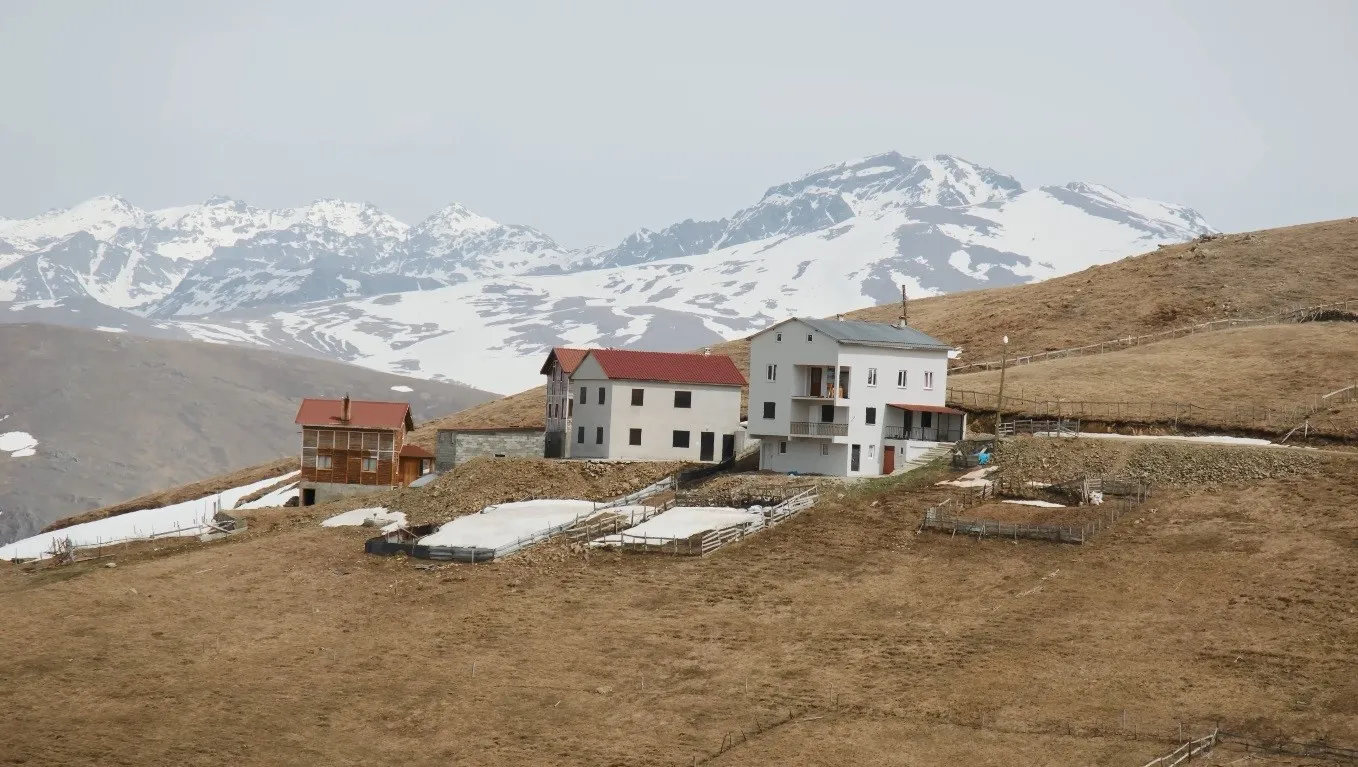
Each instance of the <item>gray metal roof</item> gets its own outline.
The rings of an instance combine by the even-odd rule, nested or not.
[[[903,329],[892,324],[849,320],[830,320],[806,318],[798,318],[799,321],[828,336],[842,343],[851,343],[876,344],[943,349],[952,349],[951,345],[939,340],[908,326]]]

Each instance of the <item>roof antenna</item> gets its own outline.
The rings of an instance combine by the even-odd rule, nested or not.
[[[908,301],[906,285],[901,284],[901,314],[899,318],[899,322],[898,327],[903,329],[908,326]]]

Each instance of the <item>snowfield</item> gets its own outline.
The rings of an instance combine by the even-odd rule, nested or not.
[[[298,496],[297,482],[285,485],[279,489],[271,492],[253,501],[238,505],[234,508],[243,510],[250,509],[280,507],[284,506],[288,500]]]
[[[338,514],[324,520],[319,525],[325,527],[363,526],[368,520],[372,520],[375,526],[380,527],[382,532],[390,532],[406,525],[407,519],[405,513],[397,511],[393,512],[384,507],[374,507],[356,509]]]
[[[156,537],[194,536],[213,530],[207,525],[219,509],[230,510],[242,498],[301,472],[293,472],[283,477],[274,477],[227,490],[221,493],[168,506],[131,512],[77,525],[28,538],[0,547],[0,560],[47,558],[55,541],[69,537],[77,549]]]
[[[26,432],[14,431],[0,434],[0,453],[8,452],[11,458],[29,457],[35,455],[38,442],[32,435]]]
[[[759,508],[743,509],[724,507],[673,507],[619,534],[605,536],[592,542],[596,546],[616,545],[623,542],[634,543],[660,544],[673,539],[685,539],[705,532],[740,526],[760,527],[763,523],[763,513]]]
[[[459,517],[444,525],[436,532],[419,540],[418,545],[431,546],[502,549],[522,541],[532,539],[595,514],[598,504],[591,501],[555,499],[543,499],[488,506],[479,513]]]

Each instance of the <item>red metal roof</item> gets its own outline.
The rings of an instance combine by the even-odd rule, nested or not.
[[[921,412],[930,412],[944,414],[964,415],[964,411],[941,406],[925,405],[901,404],[892,403],[887,406],[900,409]]]
[[[549,354],[542,367],[540,373],[544,375],[548,374],[551,361],[554,357],[559,361],[565,373],[571,375],[588,352],[588,350],[565,347],[554,347]]]
[[[588,352],[599,364],[608,378],[616,380],[652,381],[685,384],[744,386],[747,382],[730,357],[723,355],[711,355],[688,353],[655,352],[617,349],[593,349]]]
[[[404,444],[398,454],[401,457],[407,457],[429,459],[435,458],[435,455],[429,451],[417,445],[411,444]]]
[[[399,430],[403,424],[408,429],[414,429],[409,403],[404,402],[393,402],[350,400],[350,414],[348,422],[341,421],[343,399],[325,399],[307,398],[302,401],[295,420],[296,424],[307,426],[347,426],[353,428],[386,429]]]

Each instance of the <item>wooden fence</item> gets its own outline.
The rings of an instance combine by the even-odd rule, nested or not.
[[[976,535],[980,540],[988,536],[1015,539],[1024,538],[1066,543],[1083,544],[1109,528],[1128,513],[1135,510],[1150,497],[1151,487],[1142,481],[1097,477],[1084,477],[1062,483],[1022,482],[997,478],[968,493],[959,493],[926,510],[919,530],[932,530],[952,534]],[[966,515],[967,509],[997,498],[1030,498],[1044,494],[1064,497],[1081,503],[1099,505],[1099,517],[1081,525],[1057,525],[1003,522]]]
[[[1079,419],[1059,418],[1057,419],[1017,419],[1001,422],[997,434],[1002,437],[1011,437],[1017,434],[1025,434],[1029,435],[1040,434],[1063,436],[1074,436],[1080,433],[1080,423]]]
[[[1321,395],[1282,407],[1241,404],[1205,405],[1188,402],[1160,401],[1140,401],[1043,400],[1006,394],[1001,402],[995,393],[953,388],[947,389],[947,402],[950,406],[983,413],[997,410],[1042,419],[1060,419],[1073,418],[1105,422],[1165,423],[1177,426],[1198,426],[1206,428],[1234,427],[1265,430],[1281,433],[1294,427],[1319,411],[1349,401]],[[1330,394],[1348,393],[1356,388],[1352,386]]]
[[[808,508],[814,506],[818,498],[817,488],[810,487],[792,496],[775,506],[764,509],[758,521],[703,532],[683,538],[636,535],[622,531],[618,533],[617,547],[625,552],[638,553],[659,553],[680,556],[705,556],[728,544],[764,529],[778,525]]]
[[[949,367],[948,374],[954,375],[999,369],[1003,365],[1014,366],[1054,359],[1100,354],[1204,332],[1250,326],[1268,325],[1316,320],[1358,311],[1358,300],[1348,300],[1312,306],[1282,308],[1259,318],[1227,318],[1148,334],[1129,336],[1081,346],[1015,356],[1006,360],[992,360]]]
[[[1143,767],[1176,767],[1183,763],[1191,761],[1194,757],[1211,750],[1220,740],[1220,730],[1214,729],[1211,733],[1201,738],[1187,741],[1170,753],[1147,762]]]

